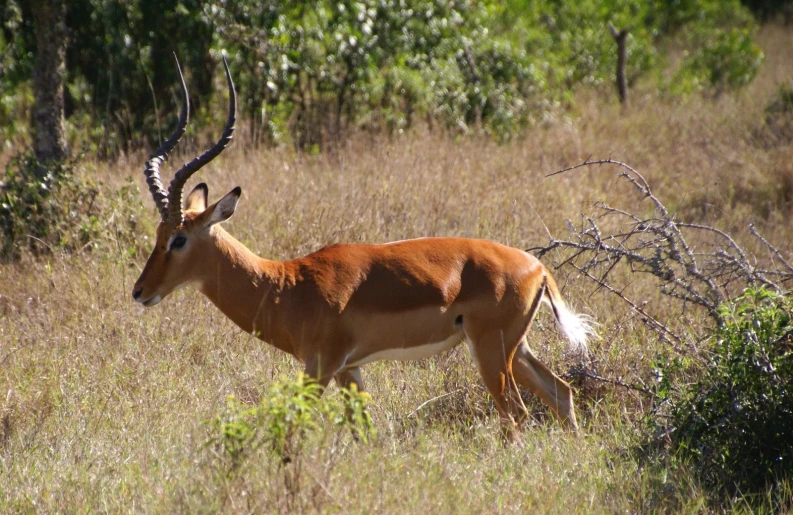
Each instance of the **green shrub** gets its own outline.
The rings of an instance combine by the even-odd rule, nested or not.
[[[138,236],[138,216],[143,207],[133,181],[129,179],[128,183],[117,191],[105,191],[102,186],[80,178],[75,162],[44,167],[31,154],[16,157],[9,162],[0,180],[0,260],[18,259],[24,250],[37,255],[58,251],[88,250],[99,247],[111,249],[130,256],[136,254],[142,241]]]
[[[211,463],[216,473],[215,479],[225,492],[236,485],[249,492],[250,478],[246,476],[246,465],[255,459],[268,473],[258,475],[257,482],[267,485],[258,503],[260,511],[267,513],[285,513],[326,512],[325,503],[336,503],[328,493],[331,472],[353,446],[348,444],[351,437],[365,443],[374,432],[369,415],[365,409],[368,395],[354,390],[344,390],[341,395],[321,396],[322,390],[316,382],[302,375],[295,381],[280,381],[271,386],[266,396],[255,406],[246,406],[229,395],[226,411],[208,422],[210,435],[203,447],[211,451]],[[220,512],[226,511],[222,506],[229,496],[222,494]]]
[[[731,89],[737,89],[747,85],[754,79],[764,56],[759,47],[752,42],[752,29],[734,28],[727,30],[716,30],[698,50],[685,58],[673,82],[672,91],[684,92],[706,88],[710,88],[718,93]]]
[[[223,461],[223,470],[230,476],[236,475],[248,459],[261,449],[267,449],[275,463],[282,465],[290,463],[300,464],[305,457],[304,450],[311,436],[330,426],[335,428],[334,433],[340,433],[339,429],[348,428],[356,438],[366,442],[374,430],[369,416],[365,409],[368,395],[354,390],[346,390],[340,395],[322,397],[322,388],[315,382],[302,375],[295,381],[280,381],[271,386],[268,394],[257,406],[249,407],[237,401],[234,396],[229,396],[226,411],[209,422],[211,434],[205,445],[214,448]]]
[[[197,129],[210,122],[216,86],[224,83],[216,68],[221,52],[228,51],[240,98],[241,119],[249,121],[250,134],[256,142],[291,143],[302,149],[319,149],[355,128],[403,130],[417,117],[438,122],[454,133],[478,127],[504,141],[569,98],[578,86],[612,83],[616,64],[616,47],[606,24],[629,30],[626,71],[629,86],[642,79],[662,85],[667,40],[691,51],[669,89],[674,92],[741,87],[754,77],[761,55],[751,39],[755,25],[751,12],[737,0],[688,0],[647,2],[638,0],[586,0],[563,2],[556,0],[455,1],[431,0],[356,0],[301,2],[274,0],[127,2],[76,0],[67,4],[70,31],[66,76],[67,119],[77,127],[72,136],[104,153],[157,141],[170,115],[178,110],[176,75],[170,53],[175,51],[185,65]],[[35,39],[30,9],[25,2],[0,0],[0,65],[0,137],[26,137]]]
[[[0,249],[3,257],[17,257],[24,247],[38,255],[56,247],[74,248],[85,244],[90,236],[91,219],[98,214],[93,207],[98,191],[92,187],[87,187],[74,177],[71,165],[59,165],[48,169],[39,164],[32,155],[24,155],[11,160],[5,171],[0,188],[0,226],[3,238]],[[75,226],[82,226],[87,233],[73,232]]]
[[[763,289],[747,289],[742,296],[722,306],[723,325],[715,331],[710,348],[711,354],[700,380],[684,388],[672,406],[672,442],[679,456],[695,465],[704,484],[720,492],[745,496],[764,493],[768,487],[793,477],[793,307],[793,298]]]

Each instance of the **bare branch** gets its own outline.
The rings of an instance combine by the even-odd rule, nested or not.
[[[545,177],[550,177],[588,166],[612,165],[619,169],[617,176],[632,185],[643,201],[649,199],[655,211],[651,217],[641,217],[625,209],[611,206],[602,201],[594,202],[595,215],[582,217],[580,226],[568,223],[574,237],[570,240],[561,240],[551,237],[547,246],[530,250],[540,257],[552,250],[571,249],[571,253],[557,267],[568,265],[598,284],[598,288],[617,296],[643,317],[659,335],[679,350],[684,339],[646,312],[643,304],[629,299],[621,288],[609,282],[617,263],[626,263],[632,272],[650,274],[657,280],[660,292],[669,297],[704,308],[715,323],[721,323],[718,307],[737,292],[749,286],[764,286],[782,292],[782,285],[793,280],[793,266],[784,258],[779,250],[760,235],[753,225],[749,226],[751,234],[758,238],[782,267],[762,267],[725,231],[705,225],[678,221],[654,193],[645,177],[627,164],[611,159],[592,160],[590,156],[581,163],[561,169]],[[599,225],[607,222],[620,229],[610,231]],[[702,242],[702,236],[707,234],[711,241]],[[698,244],[689,244],[689,237]]]
[[[768,249],[772,251],[775,256],[785,267],[792,275],[793,273],[793,266],[784,259],[779,250],[758,233],[753,223],[752,222],[749,226],[750,233],[761,241]]]
[[[576,269],[590,279],[597,283],[599,287],[605,289],[618,297],[628,304],[632,309],[644,317],[645,321],[655,330],[662,335],[662,339],[670,343],[676,351],[680,352],[681,348],[678,346],[682,343],[683,339],[645,311],[643,307],[638,305],[628,298],[620,291],[616,289],[607,283],[593,276],[587,272],[573,265]]]
[[[610,383],[629,389],[637,391],[649,396],[654,396],[655,394],[649,390],[640,386],[633,384],[626,383],[619,378],[606,378],[589,371],[583,368],[574,368],[564,375],[565,379],[569,380],[575,377],[586,377],[597,381]]]

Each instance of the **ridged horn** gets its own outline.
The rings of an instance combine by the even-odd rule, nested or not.
[[[236,90],[224,55],[223,60],[229,91],[229,106],[227,123],[221,137],[214,146],[195,159],[183,165],[176,173],[169,186],[167,200],[167,222],[175,227],[183,223],[184,216],[182,204],[182,196],[185,183],[193,174],[220,154],[232,140],[232,135],[235,128],[236,114]]]
[[[168,196],[162,183],[160,177],[160,167],[168,158],[168,154],[172,151],[185,132],[189,117],[189,97],[186,85],[178,59],[174,54],[182,91],[183,102],[181,107],[178,125],[167,141],[150,156],[146,163],[144,172],[148,186],[154,201],[160,213],[162,221],[167,221],[169,203]]]

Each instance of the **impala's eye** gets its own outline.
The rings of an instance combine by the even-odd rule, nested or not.
[[[177,249],[182,248],[185,244],[187,240],[184,236],[178,236],[173,239],[173,240],[170,246],[170,249]]]

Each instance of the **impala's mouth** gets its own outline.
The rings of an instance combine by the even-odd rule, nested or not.
[[[136,301],[142,304],[144,305],[142,306],[149,307],[154,306],[162,300],[161,296],[158,295],[145,300],[138,300]]]

